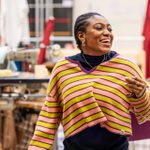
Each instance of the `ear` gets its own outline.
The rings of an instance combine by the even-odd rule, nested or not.
[[[78,39],[81,41],[85,41],[85,33],[81,31],[80,30],[77,34]]]

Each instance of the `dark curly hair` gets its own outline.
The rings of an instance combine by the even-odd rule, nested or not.
[[[87,20],[92,17],[96,15],[101,16],[103,16],[101,14],[94,12],[87,12],[89,13],[85,13],[77,17],[76,22],[75,20],[74,30],[74,34],[76,43],[78,48],[81,50],[81,43],[77,36],[77,33],[80,31],[85,32],[86,28],[88,24],[88,21]]]

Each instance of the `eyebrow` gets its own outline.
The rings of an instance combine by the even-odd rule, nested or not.
[[[105,24],[101,23],[97,23],[93,25],[101,24],[104,25],[111,26],[111,24]]]

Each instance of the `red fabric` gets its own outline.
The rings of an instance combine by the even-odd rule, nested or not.
[[[146,38],[145,37],[144,43],[144,47],[146,58],[146,78],[150,78],[150,39]]]
[[[149,78],[150,76],[150,0],[148,0],[146,13],[144,25],[143,31],[144,41],[143,45],[146,55],[146,78]]]
[[[38,58],[38,64],[42,64],[44,62],[45,58],[46,49],[47,47],[50,43],[50,36],[53,30],[54,26],[54,19],[50,19],[46,22],[46,26],[45,27],[43,39],[40,45],[40,50]]]

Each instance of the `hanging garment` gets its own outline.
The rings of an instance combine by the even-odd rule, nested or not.
[[[49,46],[50,42],[50,36],[53,30],[54,26],[54,18],[50,18],[46,23],[44,32],[43,39],[40,45],[40,50],[38,60],[38,64],[40,64],[44,63],[46,51],[47,46]]]
[[[28,5],[27,0],[1,0],[1,9],[2,7],[0,14],[1,12],[0,18],[1,24],[0,26],[1,36],[4,41],[4,43],[8,45],[8,46],[12,48],[16,48],[19,44],[19,42],[29,43],[30,38],[29,35],[29,28],[28,15],[29,9]]]
[[[150,0],[148,0],[146,13],[144,25],[143,31],[143,35],[145,39],[144,40],[144,44],[143,42],[144,49],[146,53],[146,78],[149,78],[150,76]]]

